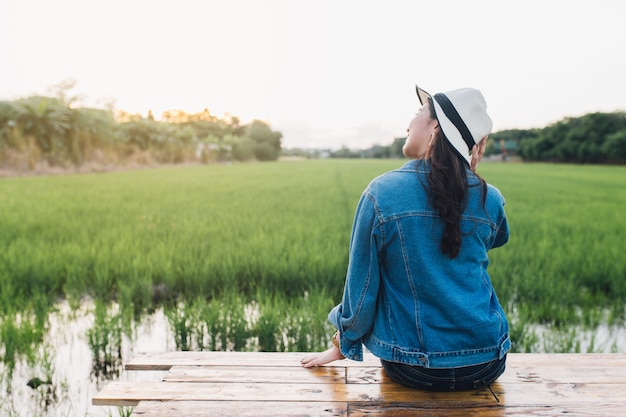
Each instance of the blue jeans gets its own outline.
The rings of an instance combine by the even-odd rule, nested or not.
[[[381,361],[383,368],[389,377],[396,382],[409,387],[422,390],[433,391],[461,391],[479,389],[488,386],[496,380],[505,370],[506,355],[501,359],[478,365],[465,367],[436,369],[410,365],[382,360]]]

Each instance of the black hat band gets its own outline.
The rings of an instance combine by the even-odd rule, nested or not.
[[[452,103],[446,95],[442,93],[438,93],[434,95],[434,96],[444,113],[447,118],[451,121],[458,130],[467,146],[471,150],[474,146],[476,144],[474,140],[472,135],[461,117],[457,111]]]

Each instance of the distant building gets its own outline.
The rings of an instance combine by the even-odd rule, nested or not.
[[[515,156],[517,151],[518,146],[518,142],[514,140],[507,140],[501,139],[499,144],[500,152],[502,156],[502,160],[506,160],[509,157]]]

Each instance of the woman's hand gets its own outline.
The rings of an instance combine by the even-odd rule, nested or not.
[[[339,349],[334,346],[323,352],[318,353],[308,357],[301,360],[301,365],[305,368],[320,366],[338,360],[344,359],[344,357],[341,353]]]
[[[489,136],[485,136],[481,141],[472,148],[471,160],[470,165],[471,170],[475,172],[477,168],[478,164],[482,158],[484,153],[488,137]]]

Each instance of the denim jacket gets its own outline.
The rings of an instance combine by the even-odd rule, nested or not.
[[[482,189],[475,174],[468,170],[468,202],[461,219],[462,244],[459,255],[453,260],[444,255],[439,248],[444,225],[428,199],[428,181],[429,163],[422,160],[411,160],[399,169],[385,173],[372,181],[364,191],[358,204],[352,230],[349,261],[342,303],[332,309],[328,317],[340,332],[341,353],[349,359],[363,360],[363,344],[376,356],[384,360],[433,368],[451,368],[481,364],[504,356],[510,348],[508,321],[497,297],[488,274],[488,250],[506,244],[510,235],[504,208],[505,200],[497,188],[487,184],[487,196],[483,207]]]

